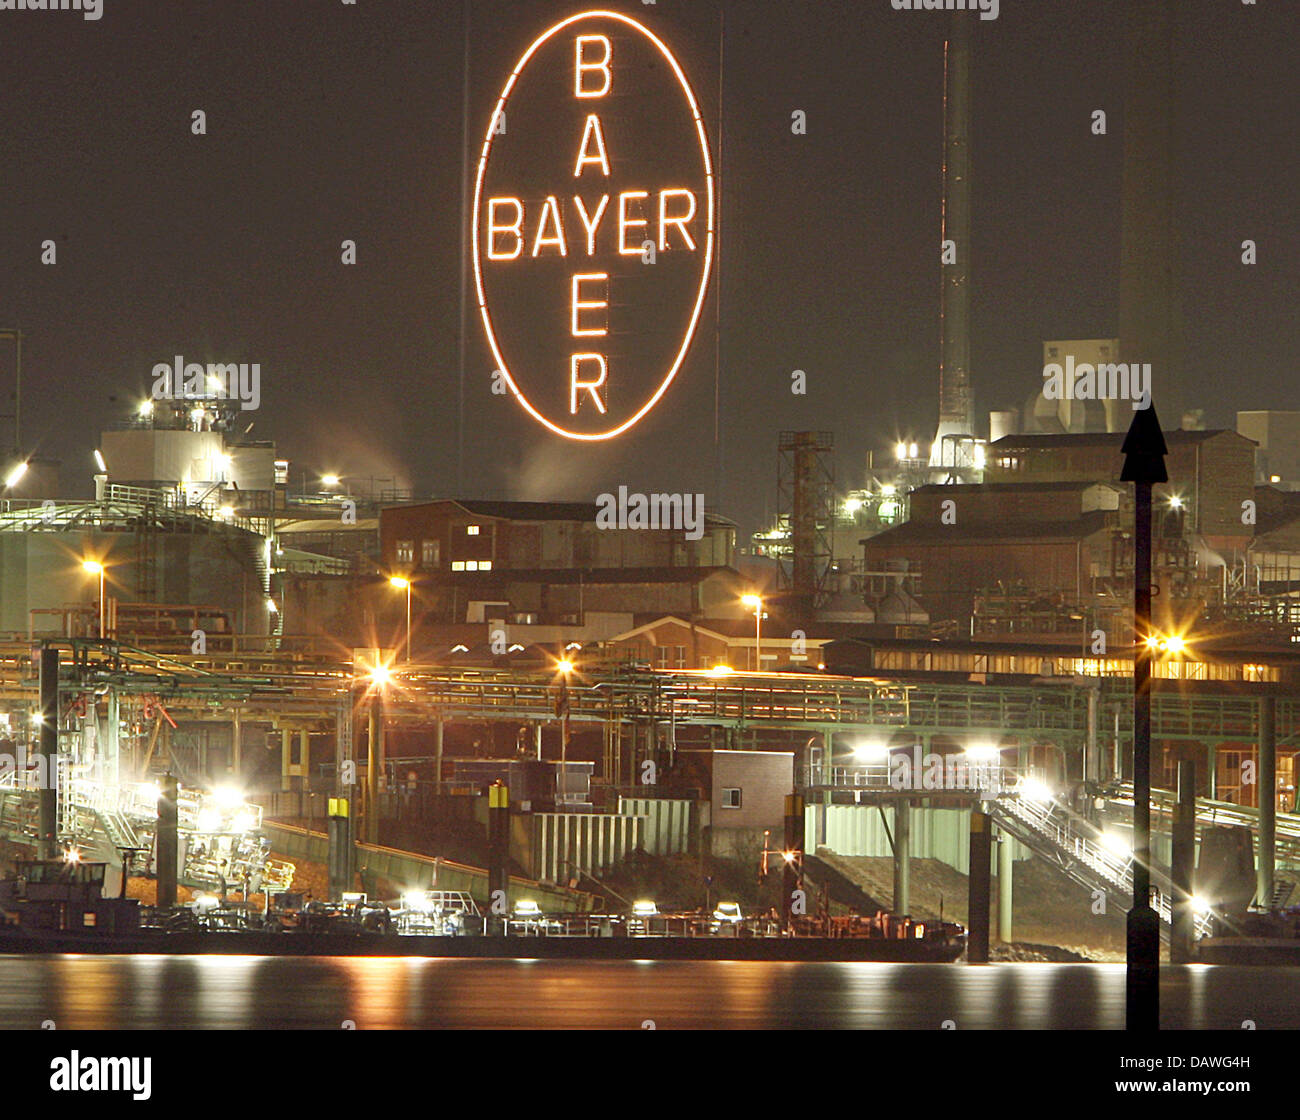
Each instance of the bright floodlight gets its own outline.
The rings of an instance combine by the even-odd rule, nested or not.
[[[1019,792],[1022,799],[1034,802],[1045,803],[1052,801],[1054,796],[1051,790],[1045,783],[1033,778],[1028,778],[1021,784]]]
[[[97,575],[102,573],[105,570],[103,564],[94,560],[83,560],[82,565],[83,569],[88,573]]]
[[[266,600],[266,608],[269,613],[278,613],[278,606],[273,598],[268,597]]]
[[[859,761],[864,761],[880,760],[888,756],[889,751],[888,747],[882,744],[863,743],[855,745],[852,749],[852,756]]]
[[[844,509],[847,514],[856,514],[862,507],[863,503],[861,499],[857,498],[848,498],[844,504]]]
[[[900,442],[896,444],[895,453],[897,459],[902,460],[906,458],[907,452],[907,447],[906,443]]]
[[[95,449],[94,453],[94,457],[97,468],[102,474],[108,470],[102,453],[99,449]]]
[[[1127,857],[1133,853],[1131,847],[1124,837],[1116,833],[1102,833],[1100,840],[1103,847],[1120,856]]]
[[[573,663],[567,659],[559,659],[557,663],[556,667],[559,672],[567,674],[573,670]]]
[[[760,608],[763,604],[763,599],[757,594],[750,593],[742,596],[742,604],[752,609]]]
[[[243,793],[234,786],[222,786],[215,789],[213,795],[218,805],[230,809],[238,807],[243,804]]]
[[[400,590],[404,590],[410,587],[410,580],[406,578],[398,576],[392,576],[389,580],[391,586]]]
[[[914,442],[908,446],[909,458],[916,459],[918,455],[918,444]]]
[[[1185,651],[1186,645],[1185,641],[1181,636],[1173,635],[1168,638],[1166,642],[1166,646],[1170,653],[1181,653]]]
[[[1176,510],[1181,510],[1184,506],[1183,500],[1177,494],[1170,497],[1169,502],[1170,508]]]
[[[726,676],[734,672],[731,666],[724,664],[720,664],[715,666],[710,670],[710,674],[716,677]]]
[[[142,418],[146,418],[152,416],[154,409],[154,402],[150,399],[141,400],[138,410],[138,415]]]
[[[327,474],[322,476],[321,481],[324,486],[329,487],[334,487],[339,485],[341,481],[339,476],[335,474]]]
[[[373,683],[379,685],[385,685],[391,681],[392,675],[387,666],[381,665],[376,665],[369,671],[369,675]]]
[[[24,476],[27,472],[28,468],[28,462],[24,461],[17,464],[9,473],[5,479],[5,486],[11,488],[15,486]]]
[[[974,760],[991,760],[1000,756],[1000,750],[997,746],[983,744],[964,747],[964,752],[968,757]]]
[[[1199,914],[1207,914],[1211,912],[1213,908],[1212,903],[1208,900],[1201,896],[1192,896],[1191,901],[1192,907],[1195,912]]]

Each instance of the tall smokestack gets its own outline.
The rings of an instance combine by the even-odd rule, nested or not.
[[[942,466],[943,438],[948,435],[974,435],[974,412],[970,381],[970,236],[971,214],[970,189],[970,78],[971,52],[968,13],[954,11],[945,48],[944,71],[944,148],[941,231],[944,253],[941,269],[941,351],[938,428],[931,454],[931,466]]]
[[[1180,428],[1185,402],[1182,391],[1183,364],[1181,318],[1177,293],[1178,255],[1174,200],[1174,155],[1173,20],[1171,0],[1129,0],[1126,12],[1126,93],[1124,124],[1119,333],[1121,362],[1151,363],[1152,397],[1167,425]]]

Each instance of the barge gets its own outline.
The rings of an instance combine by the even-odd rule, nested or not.
[[[955,961],[965,950],[965,930],[955,923],[917,921],[880,912],[873,917],[794,918],[784,927],[775,914],[745,919],[734,903],[722,903],[711,913],[660,914],[652,904],[638,903],[630,914],[546,914],[524,899],[507,915],[485,915],[465,892],[431,890],[408,893],[396,904],[374,902],[357,893],[331,904],[285,893],[267,899],[262,907],[206,895],[187,905],[163,909],[141,907],[136,900],[102,898],[103,865],[32,861],[19,864],[17,875],[0,883],[0,954],[119,954],[472,958],[491,959],[688,960],[943,963]]]

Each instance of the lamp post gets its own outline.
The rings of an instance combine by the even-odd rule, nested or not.
[[[105,567],[101,562],[90,560],[84,560],[81,565],[86,572],[98,576],[99,592],[98,606],[99,622],[99,631],[98,636],[102,639],[106,638],[105,631]]]
[[[404,590],[406,594],[406,662],[411,662],[411,604],[412,584],[410,579],[404,577],[392,576],[389,581],[391,586],[400,590]]]
[[[761,671],[761,623],[763,599],[760,595],[753,593],[742,596],[742,603],[754,610],[756,623],[755,633],[756,637],[755,652],[755,671]]]
[[[573,668],[572,662],[567,659],[562,659],[557,662],[557,669],[560,675],[560,687],[557,702],[557,714],[561,719],[561,763],[557,781],[557,801],[562,804],[567,793],[567,747],[569,736],[569,710],[568,677]]]

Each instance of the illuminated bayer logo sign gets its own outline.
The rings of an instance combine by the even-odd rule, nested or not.
[[[477,170],[472,241],[477,297],[494,358],[520,405],[549,430],[575,440],[603,440],[626,432],[658,404],[679,374],[698,326],[714,253],[714,180],[701,110],[685,75],[669,47],[642,23],[616,12],[588,11],[560,22],[537,38],[520,59],[496,104]]]

